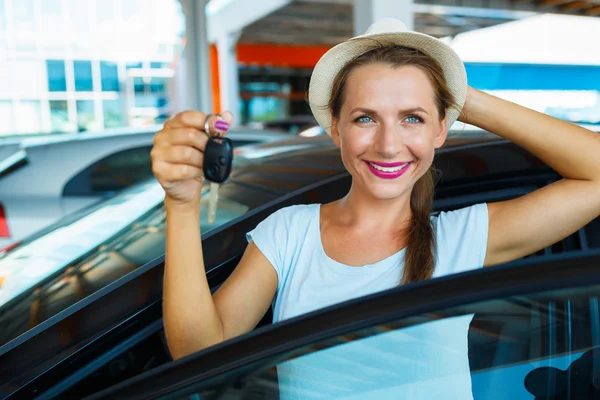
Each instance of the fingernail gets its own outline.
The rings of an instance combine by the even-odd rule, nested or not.
[[[221,131],[225,131],[229,129],[229,125],[227,122],[219,120],[215,122],[215,128]]]

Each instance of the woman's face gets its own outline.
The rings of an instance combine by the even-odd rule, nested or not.
[[[357,68],[351,73],[346,82],[344,102],[338,119],[334,119],[332,127],[332,137],[337,146],[341,148],[342,160],[353,178],[353,186],[359,187],[378,199],[392,199],[409,193],[418,179],[426,173],[432,163],[435,149],[443,144],[447,135],[445,120],[440,121],[436,105],[433,88],[426,74],[416,66],[407,66],[396,68],[380,63],[374,63]]]

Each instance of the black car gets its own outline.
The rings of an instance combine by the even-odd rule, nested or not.
[[[170,359],[163,333],[161,301],[164,260],[165,219],[161,189],[155,181],[147,181],[60,224],[0,256],[0,398],[176,398],[231,399],[277,398],[287,388],[278,386],[277,367],[288,360],[314,356],[331,349],[368,349],[396,362],[411,363],[377,343],[386,332],[404,330],[409,334],[423,324],[441,324],[445,321],[472,314],[469,332],[469,362],[475,399],[577,399],[598,396],[600,353],[600,225],[598,219],[564,240],[520,261],[412,284],[343,303],[272,325],[270,311],[254,331],[174,362]],[[341,163],[339,151],[326,136],[255,146],[237,154],[231,178],[221,189],[217,221],[211,225],[202,222],[206,269],[211,289],[216,290],[236,266],[247,244],[245,234],[274,211],[287,205],[332,201],[346,193],[351,179]],[[452,137],[436,156],[435,165],[442,172],[436,189],[435,210],[455,209],[481,202],[501,201],[520,196],[561,178],[542,161],[515,145],[490,134],[476,133]],[[369,393],[349,393],[347,398],[385,398],[385,390],[405,383],[392,378],[388,362],[378,368],[366,367],[360,372],[373,383]],[[421,338],[427,346],[436,346],[434,338]],[[308,393],[305,398],[322,398],[322,393]],[[453,377],[435,377],[442,382],[450,382]]]

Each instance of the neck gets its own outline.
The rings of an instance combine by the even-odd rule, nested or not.
[[[392,200],[382,200],[373,197],[356,188],[353,182],[349,192],[346,196],[338,201],[336,213],[339,217],[339,221],[344,225],[353,226],[361,226],[361,230],[381,232],[396,233],[405,232],[405,228],[410,224],[411,215],[410,202],[410,192]]]

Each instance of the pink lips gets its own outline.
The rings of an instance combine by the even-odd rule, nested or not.
[[[403,175],[409,168],[412,164],[412,162],[407,163],[406,166],[399,170],[394,172],[386,172],[378,170],[372,167],[369,162],[365,161],[366,165],[373,174],[380,178],[385,179],[395,179]],[[372,164],[379,166],[388,168],[392,168],[400,166],[406,163],[386,163],[372,162]]]

